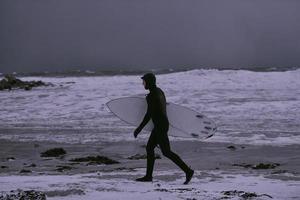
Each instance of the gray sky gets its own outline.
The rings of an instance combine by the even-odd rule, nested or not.
[[[212,66],[300,66],[300,0],[294,0],[135,0],[0,0],[0,72],[6,72],[53,71],[65,69],[96,69],[119,68],[123,69],[136,68],[164,68]]]

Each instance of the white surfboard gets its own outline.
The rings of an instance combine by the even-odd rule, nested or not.
[[[182,106],[172,103],[167,103],[167,114],[169,121],[170,125],[168,134],[177,137],[183,137],[205,139],[213,136],[217,128],[215,123],[210,119],[199,113],[186,107]],[[125,97],[112,100],[107,103],[106,104],[112,113],[122,120],[132,125],[137,126],[140,124],[147,111],[147,103],[145,98],[139,97]],[[151,119],[143,130],[151,131],[153,128],[153,124]]]

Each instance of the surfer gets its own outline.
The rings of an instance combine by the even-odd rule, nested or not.
[[[170,159],[179,167],[185,172],[186,176],[185,184],[189,183],[194,173],[194,170],[187,166],[181,158],[175,153],[171,150],[168,135],[169,123],[166,111],[166,99],[164,93],[160,88],[156,86],[156,76],[152,73],[148,73],[141,77],[145,89],[151,91],[146,97],[148,107],[145,115],[140,125],[135,129],[134,134],[135,139],[141,131],[151,118],[152,119],[154,126],[150,136],[146,147],[147,155],[147,165],[146,176],[136,179],[136,181],[147,182],[152,182],[152,176],[155,159],[155,155],[154,150],[157,145],[159,145],[163,155]]]

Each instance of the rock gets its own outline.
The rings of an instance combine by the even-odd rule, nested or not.
[[[71,81],[67,82],[64,83],[66,84],[75,84],[77,82]]]
[[[32,171],[31,170],[23,169],[18,173],[31,173]]]
[[[71,166],[57,166],[56,171],[62,172],[65,171],[73,169]]]
[[[276,163],[270,163],[268,164],[260,163],[256,165],[254,165],[242,163],[243,164],[234,164],[231,166],[237,166],[246,168],[259,169],[273,169],[277,167],[278,166],[280,166],[280,164]]]
[[[88,164],[116,164],[120,162],[111,159],[104,156],[99,156],[99,155],[97,156],[90,156],[86,157],[76,158],[69,160],[72,162],[88,162]]]
[[[255,193],[249,192],[240,191],[236,190],[232,190],[234,191],[226,191],[220,192],[224,195],[229,196],[237,196],[242,198],[243,199],[251,199],[255,197],[259,197],[266,196],[270,198],[273,198],[270,195],[264,194],[259,195]],[[225,197],[224,199],[226,199]]]
[[[31,190],[27,191],[17,190],[12,190],[14,191],[0,193],[0,200],[46,200],[46,196],[43,192]]]
[[[1,166],[1,169],[7,169],[9,167],[7,166]]]
[[[24,87],[25,91],[26,89],[27,91],[32,89],[31,86],[27,85],[25,85]]]
[[[287,173],[289,171],[285,170],[277,170],[275,171],[274,171],[270,174],[278,174]]]
[[[277,167],[278,166],[280,166],[280,164],[276,163],[267,164],[261,163],[259,163],[259,164],[252,167],[252,169],[273,169]]]
[[[155,191],[164,192],[172,192],[164,188],[158,188],[156,189],[155,190]]]
[[[2,79],[0,82],[0,90],[2,90],[6,89],[11,90],[12,89],[10,85],[7,81],[6,79]]]
[[[142,154],[136,154],[132,156],[127,158],[128,159],[132,160],[147,159],[147,155],[146,154],[140,155]],[[159,154],[155,154],[155,159],[161,159],[161,158]]]
[[[62,197],[74,195],[83,195],[86,193],[83,190],[79,189],[70,189],[66,190],[61,190],[47,191],[45,192],[47,196],[47,197],[51,198],[49,197]],[[85,199],[83,198],[75,198],[78,199]]]
[[[30,90],[33,88],[31,87],[47,86],[51,85],[50,83],[48,84],[45,83],[39,80],[40,81],[23,81],[19,79],[18,79],[13,75],[5,75],[4,80],[3,78],[0,82],[0,90],[6,90],[4,89],[10,90],[13,88],[18,88],[26,90]]]
[[[232,190],[234,191],[223,191],[222,193],[225,195],[230,196],[239,195],[241,193],[245,193],[242,191]]]
[[[46,151],[41,153],[41,157],[57,157],[63,155],[67,154],[66,153],[66,151],[62,148],[52,148],[54,149],[50,149]]]
[[[253,166],[249,164],[241,163],[243,164],[234,164],[231,166],[237,166],[246,168],[250,168]]]
[[[226,147],[231,150],[236,150],[236,147],[231,145],[231,146]]]
[[[32,164],[27,167],[36,167],[36,164],[32,163]]]

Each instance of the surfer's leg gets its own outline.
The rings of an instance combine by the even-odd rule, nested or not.
[[[160,138],[159,139],[159,145],[163,155],[170,159],[171,160],[186,173],[190,170],[190,169],[182,159],[175,153],[171,150],[169,140],[167,135],[163,134],[160,134],[164,136]]]
[[[146,176],[148,177],[152,177],[153,170],[155,159],[155,154],[154,150],[157,144],[157,143],[154,131],[153,130],[150,136],[146,147],[147,155],[147,169]]]
[[[146,147],[147,155],[147,166],[146,175],[144,177],[138,178],[137,177],[136,181],[145,182],[151,182],[152,180],[153,169],[155,160],[154,150],[157,144],[155,136],[153,130],[150,136]]]
[[[171,150],[169,140],[167,134],[164,134],[166,135],[160,134],[164,136],[159,139],[159,144],[162,152],[164,156],[165,156],[170,159],[179,167],[184,171],[186,175],[186,179],[184,183],[184,184],[188,184],[192,178],[194,173],[194,171],[189,167],[186,164],[177,154],[172,151]]]

